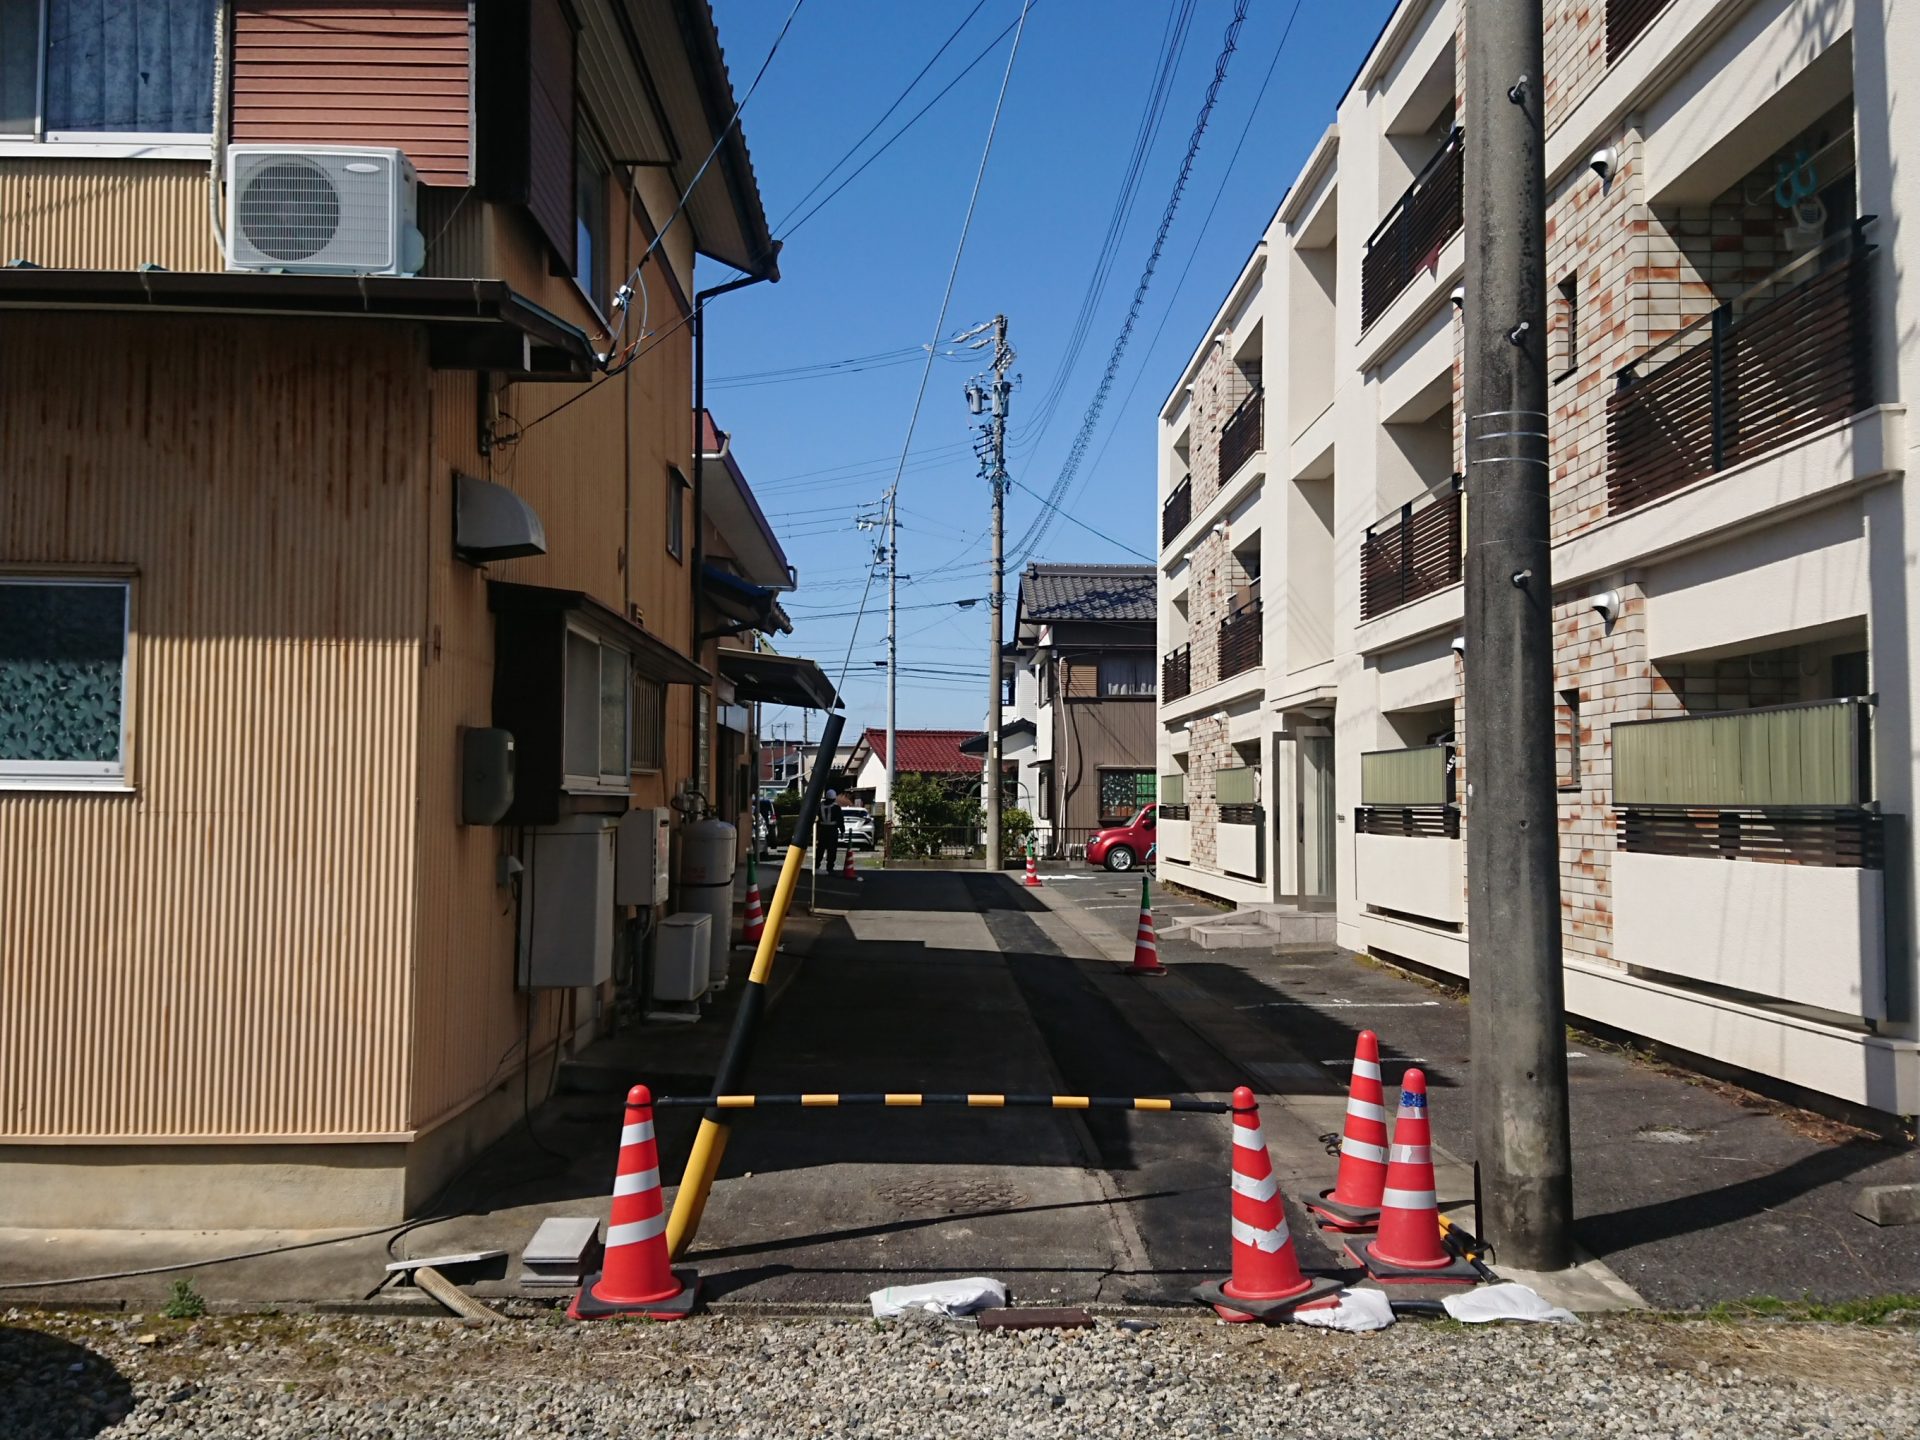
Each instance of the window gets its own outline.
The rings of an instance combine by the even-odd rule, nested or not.
[[[608,311],[608,197],[609,169],[598,146],[582,123],[577,126],[575,153],[575,281],[603,315]]]
[[[1552,356],[1550,369],[1556,381],[1566,380],[1574,375],[1578,367],[1578,280],[1576,274],[1569,274],[1557,286],[1557,323],[1551,327]]]
[[[634,677],[633,710],[633,733],[631,745],[631,769],[635,772],[658,772],[664,768],[666,687],[660,682],[636,673]]]
[[[212,134],[214,0],[124,0],[111,6],[88,0],[0,0],[0,138],[61,141],[172,137],[203,142]]]
[[[126,774],[126,679],[130,584],[120,580],[0,578],[0,782],[21,785],[123,785]]]
[[[676,560],[682,559],[684,554],[685,497],[689,487],[685,478],[678,469],[672,469],[669,476],[666,530],[666,550]]]
[[[1152,697],[1155,693],[1155,680],[1152,657],[1146,654],[1120,654],[1100,657],[1098,661],[1098,692],[1101,697]]]
[[[703,689],[696,691],[695,748],[696,760],[694,781],[696,791],[704,795],[708,790],[711,760],[711,693]]]
[[[568,629],[566,647],[566,690],[564,724],[564,772],[569,788],[626,788],[630,769],[628,747],[630,736],[630,658],[622,651],[603,644],[579,630]]]
[[[1579,790],[1581,785],[1580,695],[1577,688],[1558,692],[1554,709],[1555,721],[1556,786],[1562,790]]]
[[[1099,773],[1099,798],[1101,821],[1103,825],[1123,822],[1130,819],[1145,805],[1153,803],[1157,792],[1157,777],[1152,770],[1103,769]]]

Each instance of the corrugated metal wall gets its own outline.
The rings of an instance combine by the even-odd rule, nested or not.
[[[352,6],[320,0],[235,0],[230,138],[237,143],[296,142],[393,146],[405,150],[424,183],[468,184],[472,167],[472,52],[467,0],[419,0],[382,6]]]
[[[0,562],[134,565],[132,795],[0,793],[0,1132],[10,1137],[171,1138],[368,1136],[405,1129],[414,892],[417,705],[425,578],[421,570],[428,412],[424,359],[414,332],[349,322],[300,325],[158,317],[11,317],[0,336]]]
[[[0,159],[0,260],[24,258],[46,267],[132,269],[149,262],[174,270],[202,271],[222,268],[208,209],[209,169],[205,163],[146,160],[109,161],[38,158]]]

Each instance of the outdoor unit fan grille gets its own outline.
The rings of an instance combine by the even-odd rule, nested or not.
[[[392,162],[376,154],[305,154],[284,152],[237,156],[234,177],[235,259],[248,267],[361,272],[380,271],[394,261],[395,194]]]

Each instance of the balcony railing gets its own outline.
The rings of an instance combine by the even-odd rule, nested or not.
[[[1617,373],[1617,388],[1608,400],[1609,507],[1616,512],[1633,508],[1864,410],[1874,403],[1869,272],[1873,247],[1864,239],[1870,216],[1651,349]]]
[[[1420,268],[1437,268],[1439,253],[1463,225],[1462,131],[1456,126],[1373,234],[1362,260],[1362,329],[1370,326],[1409,285]]]
[[[1455,801],[1455,750],[1449,743],[1361,754],[1361,803],[1355,812],[1356,833],[1387,836],[1459,838],[1459,811]]]
[[[1224,424],[1219,441],[1219,477],[1223,485],[1263,446],[1263,389],[1256,388],[1243,399]]]
[[[1610,66],[1648,26],[1667,5],[1670,0],[1607,0],[1605,16],[1606,46],[1606,62]]]
[[[1223,680],[1259,665],[1262,660],[1262,609],[1260,600],[1256,598],[1249,601],[1220,622],[1218,654],[1218,678]]]
[[[1464,531],[1463,477],[1455,473],[1444,488],[1405,505],[1366,528],[1361,549],[1361,617],[1364,621],[1461,581]]]
[[[1192,514],[1192,487],[1190,477],[1182,480],[1171,493],[1163,505],[1161,521],[1161,544],[1163,549],[1170,545],[1173,541],[1190,523]]]
[[[1165,703],[1181,699],[1191,692],[1191,645],[1183,645],[1163,657],[1161,671],[1161,702]]]

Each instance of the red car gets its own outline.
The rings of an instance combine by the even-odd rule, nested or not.
[[[1127,872],[1151,857],[1155,836],[1157,805],[1151,804],[1146,806],[1125,825],[1099,830],[1087,846],[1084,857],[1091,865],[1102,865],[1111,871]]]

